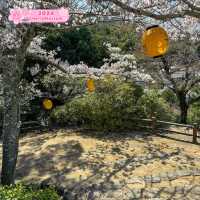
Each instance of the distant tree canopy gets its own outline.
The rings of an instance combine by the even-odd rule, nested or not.
[[[64,61],[67,60],[71,65],[76,64],[80,64],[78,63],[83,62],[90,66],[94,67],[98,67],[102,65],[103,63],[103,59],[109,56],[107,51],[105,47],[100,43],[94,43],[93,40],[94,40],[92,35],[89,29],[85,27],[78,29],[69,32],[54,34],[49,34],[45,40],[44,41],[43,47],[47,50],[55,50],[57,54],[56,58],[62,58],[60,59]]]
[[[105,43],[110,43],[114,46],[120,47],[123,51],[128,52],[133,51],[135,44],[135,28],[131,25],[109,24],[101,24],[91,27],[84,27],[69,32],[59,33],[52,33],[48,35],[43,44],[43,48],[49,51],[51,50],[55,50],[57,54],[56,58],[60,58],[64,61],[67,60],[71,65],[78,64],[81,62],[87,63],[86,64],[91,67],[95,67],[99,68],[103,63],[104,58],[109,58],[109,53],[106,48]]]
[[[131,53],[135,49],[136,39],[136,33],[135,26],[132,24],[124,24],[114,23],[112,24],[100,24],[96,26],[91,27],[90,29],[94,37],[94,42],[99,43],[109,42],[113,47],[119,47],[125,53]]]

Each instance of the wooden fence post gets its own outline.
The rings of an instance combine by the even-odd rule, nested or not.
[[[197,144],[197,137],[198,127],[197,123],[194,123],[193,126],[193,143],[196,144]]]

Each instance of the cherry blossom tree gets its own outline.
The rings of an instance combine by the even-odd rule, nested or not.
[[[155,24],[164,26],[167,30],[170,36],[174,38],[178,38],[183,37],[187,34],[190,34],[194,38],[199,38],[199,30],[200,8],[200,0],[195,0],[191,1],[185,0],[154,0],[96,0],[95,2],[101,3],[104,2],[110,3],[111,10],[118,11],[120,16],[126,17],[126,19],[137,22],[138,26],[138,30],[143,31],[147,27]]]
[[[96,71],[100,71],[102,72],[98,74],[111,74],[123,77],[126,79],[131,80],[135,82],[141,82],[148,83],[153,81],[152,76],[146,73],[145,73],[143,69],[139,69],[137,64],[137,60],[134,54],[124,54],[119,47],[113,47],[109,44],[107,44],[107,47],[110,53],[110,57],[109,59],[105,59],[105,63],[100,69],[96,69]]]
[[[41,48],[42,38],[36,38],[32,42],[29,47],[27,51],[27,55],[34,59],[38,61],[44,61],[47,65],[51,66],[51,71],[53,73],[62,76],[85,77],[91,77],[95,79],[98,79],[107,74],[111,74],[113,75],[120,76],[126,79],[133,80],[134,82],[141,81],[145,83],[153,82],[152,76],[144,72],[144,69],[139,70],[136,58],[133,54],[124,54],[119,47],[112,47],[111,44],[107,43],[105,45],[108,50],[110,54],[110,59],[104,59],[104,64],[99,68],[90,67],[82,62],[76,65],[70,65],[67,60],[63,61],[59,58],[55,59],[56,55],[57,55],[56,51],[52,51],[48,52]],[[53,66],[54,70],[52,70]]]
[[[17,162],[19,134],[21,124],[20,119],[20,109],[21,91],[20,89],[21,77],[26,56],[28,56],[28,49],[35,36],[42,35],[47,32],[62,31],[67,31],[73,28],[82,26],[91,25],[103,20],[104,13],[102,13],[103,8],[100,6],[95,7],[88,6],[88,2],[83,0],[81,1],[60,1],[42,0],[44,1],[36,0],[27,1],[13,0],[0,0],[0,38],[1,36],[0,45],[0,65],[2,73],[3,85],[4,107],[3,134],[3,158],[2,165],[1,184],[10,184],[14,183],[16,163]],[[9,13],[11,8],[30,8],[28,9],[42,8],[46,9],[51,8],[60,8],[62,7],[69,7],[71,16],[69,22],[62,24],[53,25],[37,24],[20,24],[16,25],[9,21]],[[58,62],[56,67],[59,67]],[[96,9],[97,13],[94,9]]]
[[[186,16],[194,17],[199,19],[200,17],[200,1],[198,0],[188,1],[190,0],[172,0],[174,1],[166,0],[96,0],[96,2],[109,2],[113,4],[113,6],[120,8],[123,10],[133,14],[133,16],[144,16],[158,20],[169,20],[177,18],[183,18]]]
[[[165,56],[164,58],[150,59],[141,59],[138,63],[145,71],[147,73],[151,74],[152,78],[156,81],[158,85],[163,86],[171,90],[176,96],[179,102],[180,114],[180,123],[187,123],[187,115],[189,107],[200,99],[200,92],[195,88],[199,87],[200,81],[200,65],[198,47],[199,49],[199,42],[192,40],[188,37],[180,39],[182,40],[175,41],[171,44],[169,52]]]
[[[104,1],[64,0],[60,1],[44,0],[32,0],[28,1],[12,0],[0,0],[0,64],[3,80],[4,112],[3,135],[3,155],[1,181],[2,184],[10,184],[14,183],[15,171],[18,152],[18,141],[21,122],[20,121],[20,99],[21,93],[20,86],[24,63],[27,56],[31,56],[48,62],[62,71],[66,74],[68,66],[67,63],[60,63],[59,60],[55,60],[49,55],[38,53],[38,49],[34,52],[29,49],[30,46],[33,40],[47,32],[64,31],[72,30],[72,28],[91,25],[106,20],[112,20],[112,14],[118,12],[123,19],[137,20],[141,16],[146,16],[158,20],[166,20],[182,18],[186,16],[197,19],[200,18],[199,0],[192,3],[186,0],[176,1],[159,0],[155,1],[132,1],[110,0]],[[53,8],[70,7],[70,21],[64,24],[50,25],[40,24],[21,24],[15,25],[8,20],[9,12],[11,8],[18,8],[16,7],[33,9],[34,8]],[[146,21],[146,17],[141,19]],[[128,59],[123,58],[123,59],[127,61]]]
[[[185,0],[176,0],[172,1],[166,0],[118,0],[97,0],[97,2],[110,2],[113,8],[120,11],[121,15],[125,13],[131,20],[139,19],[143,23],[137,28],[140,36],[146,27],[155,24],[162,25],[168,32],[171,43],[184,40],[185,44],[184,46],[182,41],[179,47],[174,54],[170,53],[166,55],[166,59],[158,60],[152,60],[153,65],[150,64],[151,75],[159,79],[162,79],[162,83],[171,83],[166,85],[169,86],[178,98],[181,112],[181,122],[186,124],[187,118],[187,112],[190,105],[200,99],[197,91],[193,93],[193,88],[199,85],[199,60],[197,57],[197,53],[193,51],[197,49],[196,44],[198,43],[200,32],[199,26],[200,12],[200,0],[195,0],[191,1]],[[144,66],[144,70],[148,70],[149,63]],[[181,73],[179,75],[175,74],[179,72]],[[174,45],[170,45],[170,47]]]

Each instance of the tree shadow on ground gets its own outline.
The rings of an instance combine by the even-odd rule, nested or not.
[[[82,147],[79,143],[80,142],[72,140],[62,144],[53,144],[49,145],[39,154],[37,154],[38,151],[30,153],[24,154],[19,155],[18,162],[17,170],[16,173],[16,177],[19,178],[30,176],[32,176],[34,182],[34,178],[37,182],[42,176],[47,176],[47,178],[49,174],[52,178],[56,180],[60,175],[59,165],[60,161],[66,161],[66,164],[63,162],[66,166],[60,166],[62,170],[62,173],[69,173],[76,166],[78,166],[82,164],[79,159],[79,158],[84,151]],[[31,145],[36,145],[33,141]]]
[[[30,176],[33,176],[32,180],[40,180],[40,177],[44,177],[46,175],[48,178],[61,181],[67,181],[61,178],[62,176],[68,174],[73,171],[74,168],[78,168],[82,170],[89,168],[89,171],[93,174],[99,174],[101,177],[101,169],[107,166],[102,162],[100,157],[98,163],[91,160],[85,160],[80,158],[84,150],[80,143],[76,140],[67,141],[63,144],[54,144],[48,145],[42,152],[41,150],[42,146],[46,140],[54,138],[54,136],[47,136],[43,135],[45,136],[41,136],[35,140],[26,140],[21,142],[21,146],[22,145],[28,144],[29,150],[28,152],[23,152],[19,154],[16,175],[17,178],[20,179],[28,176],[31,181]],[[124,136],[120,138],[115,135],[109,136],[101,140],[121,140],[126,138]],[[119,148],[114,147],[111,152],[112,154],[121,153]],[[83,138],[90,137],[89,135],[82,135]],[[63,166],[59,166],[60,163]],[[139,141],[142,142],[142,139]],[[38,152],[41,152],[39,155]],[[51,177],[47,176],[50,175]]]
[[[181,186],[158,187],[152,183],[148,184],[146,183],[139,190],[137,185],[135,189],[129,188],[129,184],[124,181],[123,183],[119,185],[113,182],[112,179],[117,173],[124,170],[128,178],[129,172],[134,170],[144,164],[143,162],[139,165],[130,165],[137,161],[135,156],[131,156],[125,160],[124,160],[123,164],[118,165],[118,164],[114,165],[112,172],[103,172],[100,167],[96,172],[86,179],[80,182],[76,183],[73,187],[68,189],[75,195],[70,199],[81,200],[103,200],[108,199],[115,200],[120,199],[128,200],[160,198],[164,200],[166,199],[170,200],[171,199],[188,199],[186,198],[198,199],[200,192],[200,184],[196,184],[194,181],[194,176],[189,182],[187,186],[183,185]],[[147,158],[145,161],[145,165],[152,162],[156,159],[166,160],[173,157],[181,154],[180,148],[179,150],[170,154],[166,154],[160,157],[157,155],[163,155],[165,152],[156,148],[148,142],[147,148],[149,153],[153,156]],[[190,156],[189,160],[187,156],[186,157],[187,161],[193,160]],[[96,181],[101,177],[101,182]],[[169,181],[169,185],[171,185],[171,181]]]
[[[190,144],[196,145],[200,146],[200,142],[198,142],[195,144],[192,141],[192,134],[191,136],[187,136],[179,134],[169,132],[165,131],[157,131],[159,130],[151,131],[153,130],[147,131],[141,131],[119,132],[121,133],[115,132],[98,132],[87,130],[82,130],[78,132],[82,137],[87,138],[91,138],[89,137],[95,138],[99,140],[106,141],[113,141],[111,142],[119,141],[123,141],[128,139],[137,141],[143,143],[145,142],[143,141],[151,141],[154,136],[168,139],[173,141],[182,142]]]
[[[129,176],[128,172],[133,171],[138,167],[142,166],[142,165],[150,163],[156,159],[166,160],[181,153],[179,148],[176,152],[172,152],[171,154],[167,154],[158,148],[147,142],[147,146],[148,152],[146,153],[151,153],[151,157],[146,158],[142,163],[138,165],[138,162],[135,166],[133,162],[137,162],[134,155],[129,157],[124,160],[122,164],[114,164],[112,172],[107,172],[103,171],[100,167],[90,176],[86,179],[80,182],[78,182],[71,188],[68,190],[75,192],[75,199],[87,199],[87,200],[96,199],[106,199],[109,192],[109,197],[112,196],[114,197],[109,199],[118,199],[111,193],[115,193],[117,191],[125,189],[124,194],[125,196],[126,192],[125,191],[128,190],[132,192],[132,199],[135,199],[134,196],[135,190],[131,191],[131,190],[125,182],[119,186],[114,183],[111,178],[121,171],[125,171],[127,176]],[[169,189],[163,187],[163,188],[159,189],[153,188],[153,192],[146,184],[140,191],[140,197],[136,199],[151,198],[147,195],[152,194],[157,198],[163,195],[167,196],[171,198],[180,195],[184,196],[190,195],[190,191],[183,187],[183,191],[177,191],[177,187]],[[196,186],[191,182],[192,187]],[[99,194],[95,197],[95,193]],[[119,198],[129,199],[123,197]],[[101,179],[98,183],[98,179]],[[83,194],[85,194],[84,198],[83,198]],[[101,197],[97,197],[100,194]],[[137,195],[138,197],[138,192]]]
[[[145,184],[145,186],[139,189],[135,189],[129,188],[128,184],[124,182],[124,183],[119,186],[114,183],[111,179],[115,174],[125,169],[130,163],[134,162],[134,157],[127,159],[123,165],[114,167],[112,172],[108,173],[104,173],[100,170],[94,174],[83,181],[75,184],[73,188],[69,189],[75,194],[73,199],[80,200],[94,200],[99,199],[103,200],[108,198],[113,200],[122,199],[126,200],[133,199],[149,199],[156,198],[167,199],[171,199],[175,198],[182,199],[192,198],[195,199],[199,197],[200,191],[200,185],[193,182],[194,179],[189,183],[187,187],[184,186],[180,187],[163,187],[157,188],[157,186],[149,185],[151,186]],[[99,184],[90,180],[96,180],[99,176],[104,177]],[[192,193],[195,188],[197,188],[196,193]],[[149,158],[149,162],[155,159],[154,157],[150,159]],[[128,190],[130,194],[128,198]],[[133,167],[132,170],[133,170],[137,167]],[[164,160],[168,158],[162,158]]]
[[[104,136],[89,132],[85,133],[80,133],[82,138],[89,138],[94,137],[101,141],[113,142],[113,146],[109,151],[110,155],[120,154],[124,156],[124,159],[117,161],[112,164],[112,170],[106,170],[111,167],[104,163],[99,155],[95,154],[92,152],[85,152],[84,149],[78,140],[73,140],[67,141],[61,144],[50,144],[38,154],[38,150],[41,150],[41,145],[45,142],[42,140],[48,140],[48,138],[52,138],[55,136],[41,137],[40,140],[31,141],[27,141],[31,149],[33,146],[33,151],[28,153],[24,153],[20,155],[18,160],[17,175],[18,179],[26,178],[27,176],[33,178],[28,180],[29,181],[39,182],[44,181],[58,185],[64,185],[68,191],[76,195],[73,198],[81,200],[84,193],[88,200],[97,199],[95,192],[100,195],[102,200],[106,199],[109,193],[115,200],[114,194],[121,190],[121,193],[127,193],[124,191],[129,191],[132,195],[132,200],[134,197],[135,189],[131,189],[126,181],[132,179],[131,172],[140,167],[153,162],[156,160],[166,160],[181,154],[180,149],[177,149],[168,154],[154,144],[151,144],[153,133],[142,132],[126,133],[120,134],[114,133],[104,134]],[[134,153],[129,155],[123,152],[123,146],[125,146],[127,140],[134,140],[145,145],[146,154],[150,155],[145,158],[140,157]],[[145,196],[153,190],[157,199],[165,193],[171,198],[181,194],[175,187],[168,191],[165,187],[160,189],[150,188],[145,184],[140,191],[141,195],[139,199],[146,198]],[[113,177],[120,172],[124,172],[125,181],[119,184],[113,181]],[[76,179],[72,176],[67,176],[73,173],[84,173],[84,169],[90,172],[85,178]],[[190,195],[191,191],[185,189],[181,195]],[[84,154],[89,157],[85,160],[82,156]],[[121,145],[115,145],[117,141],[121,141]],[[106,151],[105,146],[102,150],[102,155]],[[96,156],[97,163],[91,158]],[[191,183],[191,187],[195,187],[195,183]],[[121,196],[119,199],[123,199]]]
[[[121,141],[129,139],[133,139],[137,141],[142,142],[146,139],[148,140],[149,139],[151,140],[150,136],[156,135],[150,132],[144,131],[138,131],[120,132],[100,132],[88,130],[80,130],[78,133],[84,138],[95,138],[99,140],[106,141],[113,141],[113,142],[117,141]]]

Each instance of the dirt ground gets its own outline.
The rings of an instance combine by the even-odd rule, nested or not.
[[[200,189],[194,192],[186,192],[193,187],[200,187],[200,145],[190,143],[191,137],[185,137],[173,134],[163,135],[165,137],[150,135],[145,132],[139,132],[115,134],[106,134],[102,136],[96,133],[73,131],[75,130],[57,130],[50,133],[40,134],[35,133],[25,137],[20,140],[20,146],[19,157],[17,167],[17,180],[27,182],[47,182],[65,187],[70,191],[84,191],[92,186],[100,194],[104,193],[104,197],[95,198],[93,193],[93,199],[125,199],[192,199],[200,199]],[[159,194],[154,198],[151,193],[156,190]],[[145,197],[141,192],[145,190],[149,192]],[[168,193],[162,194],[161,190],[163,191],[168,188]],[[175,175],[174,179],[169,178],[170,174]],[[185,188],[182,192],[173,192]],[[150,177],[153,181],[146,181]],[[134,197],[134,191],[137,196]],[[196,169],[197,173],[193,174]],[[101,186],[101,191],[98,186]]]

